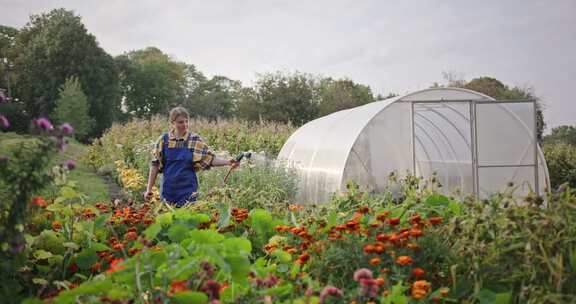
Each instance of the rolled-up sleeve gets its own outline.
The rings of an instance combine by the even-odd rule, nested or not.
[[[156,166],[159,168],[159,172],[162,172],[163,166],[162,158],[163,142],[163,136],[160,136],[154,145],[152,152],[150,165],[152,166]]]
[[[189,149],[192,149],[194,171],[208,170],[211,168],[213,159],[214,159],[215,155],[211,150],[207,144],[199,137],[194,137],[194,139],[189,142]]]

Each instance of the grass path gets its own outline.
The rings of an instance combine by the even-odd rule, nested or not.
[[[87,195],[87,202],[91,203],[110,200],[110,186],[102,177],[98,175],[89,168],[79,161],[84,153],[86,152],[87,146],[72,139],[64,153],[59,153],[55,160],[55,164],[63,162],[69,159],[77,160],[77,167],[69,174],[69,179],[76,182],[77,191]],[[30,140],[31,137],[24,135],[20,135],[13,133],[0,133],[0,154],[3,154],[12,147],[16,147],[26,140]],[[53,186],[44,190],[44,195],[55,195],[57,190]]]

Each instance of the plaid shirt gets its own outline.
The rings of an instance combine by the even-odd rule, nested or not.
[[[174,130],[169,131],[168,145],[167,149],[174,148],[180,148],[184,147],[185,143],[188,142],[188,147],[191,151],[193,156],[194,171],[208,170],[211,168],[213,160],[215,156],[208,146],[204,142],[200,136],[186,132],[186,134],[181,138],[176,137]],[[164,135],[161,135],[156,142],[152,155],[151,165],[155,166],[159,166],[159,172],[162,172],[163,166],[163,157],[162,152],[164,143],[163,138]],[[189,141],[185,140],[189,138]]]

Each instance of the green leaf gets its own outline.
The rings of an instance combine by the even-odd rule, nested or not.
[[[162,229],[162,227],[160,223],[157,222],[151,225],[143,232],[146,239],[149,240],[153,240],[158,234]]]
[[[511,297],[512,296],[510,292],[505,292],[507,293],[500,293],[496,294],[494,304],[506,304],[510,303]]]
[[[480,290],[476,297],[479,301],[480,304],[490,304],[495,302],[496,298],[496,294],[490,290],[486,289],[481,289],[483,290]]]
[[[76,264],[82,269],[89,269],[92,265],[98,261],[98,257],[95,250],[91,248],[88,248],[81,251],[81,252],[76,255]]]
[[[446,207],[448,206],[450,202],[448,198],[445,196],[438,194],[437,194],[429,196],[425,201],[425,204],[429,206],[436,207]]]
[[[271,214],[267,210],[261,209],[254,209],[250,212],[251,226],[259,236],[264,236],[270,232],[272,232],[272,221],[273,219]]]
[[[169,238],[172,242],[180,242],[183,240],[187,238],[188,231],[190,230],[189,228],[183,225],[179,224],[173,224],[169,229],[167,233],[167,234]]]
[[[69,303],[71,304],[76,303],[76,298],[79,296],[103,294],[114,287],[114,285],[110,279],[107,279],[102,281],[92,281],[82,284],[76,288],[62,292],[59,295],[54,302],[57,303]]]
[[[228,238],[230,239],[225,239],[222,243],[226,252],[238,254],[239,253],[251,254],[252,248],[251,244],[249,240],[244,238]]]
[[[198,244],[216,244],[220,242],[224,239],[224,236],[214,231],[208,230],[193,230],[189,232],[189,236],[192,241]]]
[[[228,226],[230,222],[231,213],[230,211],[230,207],[229,205],[225,205],[220,211],[220,215],[218,223],[218,228],[223,228]]]
[[[404,295],[405,291],[410,288],[408,286],[404,286],[402,282],[398,283],[392,287],[391,293],[383,299],[383,303],[386,304],[407,304],[409,299]]]
[[[292,256],[288,253],[282,250],[276,250],[271,254],[276,257],[277,257],[279,262],[282,263],[287,263],[291,261],[292,260]]]
[[[76,191],[72,188],[65,186],[61,188],[60,192],[60,196],[66,199],[73,199],[77,197],[78,195]]]
[[[99,251],[110,250],[110,247],[102,243],[97,242],[93,242],[89,248],[92,249],[97,252]]]
[[[229,256],[225,258],[226,262],[230,265],[231,270],[231,274],[233,281],[240,283],[246,282],[248,274],[250,270],[250,262],[247,257],[239,256]]]
[[[72,242],[64,242],[63,245],[64,247],[74,250],[74,251],[79,249],[79,247],[76,243]]]
[[[33,254],[34,258],[38,260],[42,260],[47,259],[53,256],[54,255],[50,252],[43,250],[36,250]]]
[[[171,224],[173,220],[173,214],[171,213],[165,213],[158,215],[156,218],[156,223],[158,223],[163,226],[166,226]]]
[[[208,296],[204,293],[200,292],[186,291],[185,292],[175,293],[177,294],[173,295],[172,299],[179,303],[188,304],[203,304],[208,302]]]
[[[21,302],[21,304],[42,304],[44,303],[41,299],[35,298],[28,298]]]

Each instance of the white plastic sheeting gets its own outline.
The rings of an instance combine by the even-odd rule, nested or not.
[[[391,171],[401,176],[414,173],[420,176],[429,176],[436,173],[445,192],[459,190],[466,193],[476,193],[481,197],[485,197],[496,191],[501,191],[510,181],[517,185],[517,194],[525,193],[530,189],[537,189],[541,193],[549,183],[547,168],[543,155],[535,141],[535,119],[533,102],[498,102],[487,96],[470,90],[451,88],[438,88],[425,90],[368,104],[356,108],[340,111],[312,121],[299,128],[286,142],[278,156],[279,164],[295,168],[299,175],[299,190],[297,200],[303,203],[318,203],[327,201],[333,193],[344,191],[348,181],[354,181],[367,191],[380,192],[386,189]]]

